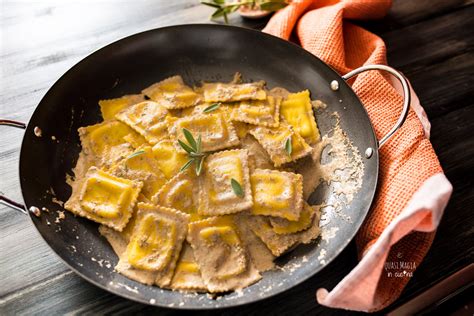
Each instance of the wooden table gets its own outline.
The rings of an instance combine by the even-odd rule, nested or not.
[[[431,140],[447,175],[454,185],[454,194],[447,208],[431,250],[402,295],[391,309],[402,304],[473,261],[474,177],[474,99],[472,81],[474,74],[474,8],[472,0],[428,0],[406,1],[395,1],[388,16],[383,20],[359,23],[381,36],[387,42],[389,63],[403,72],[411,81],[432,123]],[[108,1],[18,1],[0,0],[1,27],[0,50],[0,117],[23,121],[27,121],[38,103],[49,87],[70,67],[87,55],[108,43],[137,32],[168,25],[199,22],[207,22],[211,10],[193,0],[141,1],[134,0]],[[68,269],[50,250],[24,215],[2,206],[0,212],[0,314],[30,314],[158,312],[164,314],[176,314],[173,310],[157,309],[132,302],[110,294],[87,283]],[[292,313],[296,315],[341,312],[318,306],[313,295],[318,287],[332,288],[357,264],[355,246],[351,244],[336,260],[315,277],[284,294],[257,304],[226,310],[224,314],[272,314]],[[18,178],[18,160],[22,131],[1,127],[0,140],[0,189],[11,198],[21,200]],[[266,21],[244,21],[238,16],[231,18],[231,23],[248,27],[261,28]]]

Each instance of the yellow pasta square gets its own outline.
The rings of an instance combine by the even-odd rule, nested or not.
[[[182,132],[183,129],[188,129],[196,140],[200,135],[202,139],[202,149],[204,152],[220,150],[238,145],[239,141],[233,126],[229,121],[225,120],[222,114],[203,114],[194,116],[180,118],[170,123],[169,130],[170,134],[177,140],[179,139],[186,143],[185,137]],[[184,151],[176,142],[175,144],[180,151]]]
[[[199,267],[195,260],[192,248],[189,244],[190,243],[184,242],[180,257],[176,266],[175,272],[170,285],[170,288],[177,290],[184,291],[195,291],[202,292],[207,291],[207,288],[203,281]]]
[[[127,125],[115,120],[111,120],[78,129],[84,154],[86,155],[88,160],[98,167],[108,168],[118,161],[126,157],[132,153],[134,149],[132,145],[123,139],[131,134],[138,134]]]
[[[139,102],[144,101],[144,95],[140,94],[134,95],[126,95],[122,97],[118,98],[102,100],[98,102],[101,110],[102,116],[104,120],[111,120],[115,119],[115,115],[119,112],[128,107]]]
[[[295,131],[304,138],[307,143],[312,144],[316,143],[320,137],[319,131],[315,119],[310,98],[309,90],[305,90],[301,92],[289,94],[286,99],[282,102],[280,110],[281,114],[285,121],[292,125]]]
[[[241,141],[241,148],[248,150],[248,161],[249,169],[251,173],[256,169],[274,169],[273,163],[270,157],[266,151],[255,138],[253,135],[247,134]]]
[[[299,219],[303,205],[302,190],[302,175],[274,170],[256,169],[250,177],[253,195],[254,203],[251,209],[252,214],[257,215],[264,215],[277,217],[281,217],[286,219],[295,221]]]
[[[197,213],[198,205],[198,197],[199,191],[198,180],[191,170],[187,170],[177,174],[177,175],[167,181],[152,199],[152,203],[163,206],[173,208],[185,213],[192,215],[191,220],[201,219],[200,218]]]
[[[282,99],[281,97],[275,97],[270,95],[264,100],[249,100],[241,101],[234,111],[233,114],[233,120],[261,126],[276,127],[279,125],[279,110]]]
[[[249,172],[247,160],[247,150],[230,150],[213,154],[207,157],[204,164],[204,172],[201,178],[201,183],[199,213],[202,215],[220,215],[238,212],[250,208],[253,203],[249,177]],[[233,178],[242,189],[242,195],[238,195],[234,190],[231,182]]]
[[[311,148],[297,132],[296,134],[290,126],[281,122],[279,127],[273,128],[262,127],[260,126],[252,128],[249,133],[254,136],[257,140],[267,152],[273,162],[275,167],[279,167],[283,164],[299,159],[310,154],[312,150]],[[287,141],[291,142],[291,152],[287,151]]]
[[[163,173],[168,180],[177,174],[181,168],[188,160],[187,154],[182,152],[178,151],[171,140],[172,139],[167,138],[160,141],[153,147],[153,151],[154,157],[159,168]]]
[[[239,84],[233,83],[204,83],[202,87],[205,102],[229,102],[247,100],[265,100],[267,95],[264,89],[265,82],[261,81],[260,82]]]
[[[145,138],[150,144],[155,144],[162,139],[166,138],[168,134],[167,125],[165,120],[169,113],[167,109],[156,102],[148,101],[143,101],[145,102],[138,103],[127,108],[116,114],[116,118],[131,127]]]
[[[239,289],[247,286],[259,280],[261,277],[251,261],[246,248],[238,235],[233,218],[225,216],[223,217],[215,217],[200,221],[190,223],[188,227],[188,234],[187,239],[193,248],[196,261],[200,268],[202,277],[210,292],[222,292]]]
[[[319,236],[320,230],[319,225],[320,215],[319,208],[314,208],[315,215],[312,220],[311,225],[306,229],[298,232],[285,234],[278,234],[274,231],[270,221],[270,217],[266,216],[256,216],[252,215],[248,212],[243,212],[236,215],[236,220],[239,225],[249,227],[262,241],[270,250],[274,256],[279,256],[295,247],[297,244],[302,243],[307,244],[314,240]]]
[[[301,211],[300,218],[296,221],[290,221],[286,219],[278,217],[272,217],[270,220],[271,225],[275,233],[280,234],[289,234],[298,232],[306,229],[310,227],[315,213],[311,206],[306,202],[304,202],[303,208]]]
[[[184,108],[196,105],[200,102],[201,98],[192,88],[186,86],[181,76],[173,76],[150,86],[141,92],[152,100],[169,109],[173,109]]]
[[[131,216],[139,193],[142,187],[141,182],[116,177],[92,166],[83,178],[73,184],[73,191],[71,196],[65,205],[65,208],[77,215],[82,216],[120,231],[124,228]]]
[[[139,180],[143,181],[143,187],[141,192],[146,198],[151,199],[161,188],[167,180],[165,176],[160,170],[159,165],[155,159],[155,156],[150,146],[144,146],[139,148],[130,155],[119,162],[110,169],[111,173],[119,177],[134,180]]]
[[[155,281],[159,286],[166,286],[170,284],[174,271],[187,231],[187,226],[189,219],[189,215],[183,213],[173,209],[144,203],[138,203],[138,207],[136,223],[129,243],[124,253],[127,263],[136,269],[147,271],[154,271],[158,272]]]

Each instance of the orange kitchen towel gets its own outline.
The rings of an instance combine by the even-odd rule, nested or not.
[[[317,292],[317,302],[330,307],[364,311],[377,311],[387,306],[397,299],[430,247],[438,224],[452,191],[452,186],[444,175],[436,155],[429,140],[429,123],[415,95],[408,117],[403,127],[380,149],[380,169],[378,190],[370,212],[356,238],[360,262],[331,292],[321,288]],[[381,18],[386,14],[392,2],[387,0],[295,0],[274,15],[263,31],[287,40],[291,37],[303,47],[343,74],[365,64],[386,64],[386,48],[382,39],[348,20]],[[390,77],[377,71],[361,73],[351,85],[366,108],[379,139],[388,132],[397,120],[402,108],[402,100],[399,87],[391,81]]]

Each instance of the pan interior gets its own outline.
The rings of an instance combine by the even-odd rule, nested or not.
[[[20,162],[20,177],[25,205],[49,208],[40,218],[31,218],[47,243],[68,265],[86,279],[111,292],[140,302],[179,308],[217,308],[245,304],[283,292],[317,273],[343,250],[354,236],[368,212],[376,186],[378,167],[377,151],[371,159],[363,159],[364,171],[361,189],[343,211],[351,218],[350,222],[330,213],[332,227],[338,227],[335,237],[327,241],[319,240],[312,244],[298,247],[277,262],[284,268],[264,273],[262,280],[238,293],[228,294],[215,301],[204,294],[183,294],[140,284],[113,272],[117,259],[107,241],[99,235],[96,224],[68,213],[65,219],[55,223],[57,212],[64,209],[52,200],[52,196],[62,201],[67,200],[71,192],[64,180],[75,164],[80,150],[77,128],[101,121],[97,100],[140,92],[142,88],[172,75],[181,74],[188,84],[198,84],[202,81],[230,81],[235,72],[240,72],[247,81],[264,79],[269,87],[281,86],[291,91],[310,90],[312,98],[324,101],[328,106],[317,117],[322,134],[330,133],[331,126],[324,121],[333,111],[340,115],[340,124],[356,148],[363,154],[368,147],[376,148],[376,141],[366,111],[353,92],[334,71],[318,59],[297,46],[260,32],[234,27],[211,25],[187,25],[158,29],[138,34],[111,44],[89,56],[63,75],[47,93],[32,116],[23,140]],[[313,199],[323,201],[337,197],[329,190],[325,190]],[[339,91],[330,90],[329,82],[339,80]],[[37,126],[42,129],[42,138],[34,136],[33,129]],[[319,257],[323,248],[326,253],[322,262]]]

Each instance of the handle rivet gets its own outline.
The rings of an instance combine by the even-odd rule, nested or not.
[[[332,82],[331,80],[330,86],[333,91],[337,91],[339,88],[339,84],[337,80],[333,80]]]
[[[36,137],[42,137],[42,130],[37,126],[35,127],[34,128],[34,133]]]
[[[38,217],[41,216],[41,212],[39,208],[34,206],[31,206],[29,209],[30,212],[34,214],[34,215]]]
[[[366,149],[365,153],[365,157],[368,159],[372,157],[374,151],[373,148],[370,147]]]

